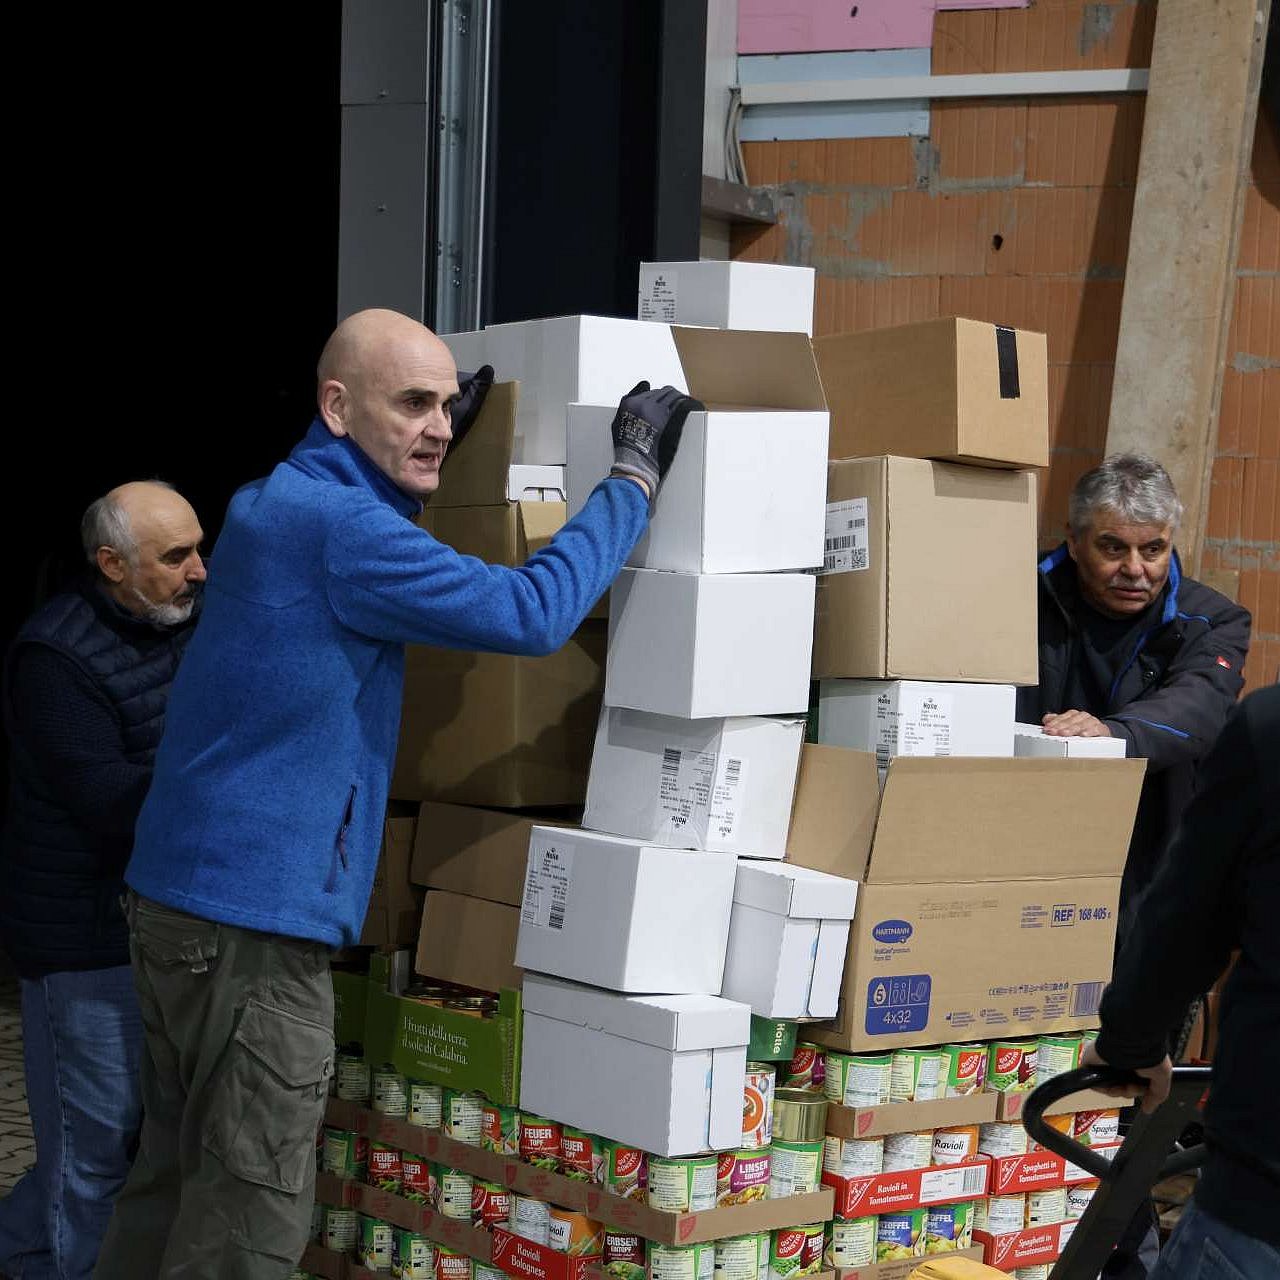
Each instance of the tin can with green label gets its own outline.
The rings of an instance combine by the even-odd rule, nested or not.
[[[471,1218],[474,1189],[474,1179],[470,1173],[446,1167],[438,1167],[437,1178],[439,1189],[439,1210],[443,1217],[470,1222]]]
[[[490,1230],[496,1225],[505,1225],[509,1219],[510,1209],[510,1191],[504,1185],[480,1179],[473,1179],[472,1225]]]
[[[391,1065],[385,1064],[373,1070],[371,1078],[372,1109],[377,1112],[399,1118],[406,1118],[408,1110],[408,1080]]]
[[[559,1169],[564,1176],[579,1181],[596,1182],[597,1170],[602,1158],[600,1142],[592,1135],[570,1126],[563,1126],[561,1132],[561,1147]]]
[[[824,1097],[809,1091],[784,1088],[775,1092],[772,1161],[769,1198],[776,1199],[817,1190],[821,1183],[827,1108],[828,1104]]]
[[[1046,1035],[1039,1038],[1036,1055],[1035,1078],[1039,1085],[1054,1077],[1078,1068],[1082,1049],[1082,1038],[1078,1033],[1067,1035]]]
[[[716,1207],[717,1194],[717,1157],[670,1158],[651,1155],[648,1161],[647,1201],[650,1207],[676,1213],[699,1212]]]
[[[606,1139],[601,1141],[599,1170],[595,1180],[612,1194],[625,1198],[643,1201],[647,1199],[647,1153],[634,1147]]]
[[[322,1167],[324,1172],[340,1177],[364,1181],[366,1177],[368,1154],[368,1140],[357,1132],[328,1127],[323,1130]]]
[[[891,1056],[890,1102],[913,1102],[937,1099],[940,1095],[941,1054],[937,1048],[908,1048],[896,1050]]]
[[[484,1099],[480,1093],[461,1091],[447,1088],[443,1090],[442,1115],[443,1130],[448,1137],[471,1146],[480,1147],[483,1124]]]
[[[367,1269],[386,1271],[391,1267],[393,1227],[390,1223],[362,1214],[360,1218],[359,1231],[358,1256]]]
[[[357,1211],[353,1208],[333,1206],[325,1206],[321,1242],[323,1248],[345,1253],[353,1252],[357,1246],[359,1227]]]
[[[868,1107],[881,1105],[889,1102],[892,1070],[892,1055],[888,1053],[851,1055],[829,1052],[826,1056],[824,1088],[827,1100],[850,1107]]]
[[[926,1212],[925,1237],[925,1253],[930,1254],[963,1250],[971,1247],[974,1222],[974,1204],[969,1201],[929,1207]]]
[[[373,1187],[396,1194],[400,1192],[402,1184],[402,1158],[399,1148],[388,1144],[371,1141],[369,1147],[367,1183]]]
[[[371,1075],[369,1066],[362,1056],[351,1052],[340,1052],[335,1055],[336,1094],[338,1098],[367,1106],[371,1096]]]
[[[613,1280],[645,1280],[645,1241],[641,1236],[612,1231],[605,1229],[602,1256],[602,1271]]]
[[[436,1242],[425,1236],[406,1229],[398,1228],[393,1232],[391,1273],[395,1280],[434,1280]]]
[[[711,1242],[688,1245],[671,1245],[648,1241],[646,1250],[647,1266],[649,1280],[714,1280],[715,1258],[715,1244]]]
[[[824,1266],[831,1269],[865,1267],[875,1264],[877,1218],[872,1215],[849,1219],[837,1216],[828,1224],[824,1257]]]
[[[515,1107],[486,1102],[483,1107],[481,1145],[483,1149],[503,1156],[519,1154],[520,1111]]]
[[[841,1178],[850,1178],[879,1175],[884,1169],[885,1140],[882,1136],[868,1139],[845,1139],[828,1134],[824,1141],[823,1170]]]
[[[770,1148],[720,1152],[717,1158],[717,1204],[721,1207],[754,1202],[768,1198],[771,1183],[772,1153]]]
[[[416,1153],[405,1151],[401,1153],[402,1195],[407,1199],[416,1203],[427,1204],[434,1206],[438,1204],[438,1186],[436,1180],[435,1166],[425,1158]]]
[[[768,1274],[769,1280],[792,1280],[796,1277],[811,1275],[821,1270],[825,1243],[825,1223],[817,1223],[779,1229],[771,1234]]]
[[[980,1043],[956,1043],[943,1046],[941,1050],[942,1060],[940,1077],[943,1085],[941,1096],[950,1098],[968,1095],[984,1091],[987,1057],[987,1045]]]
[[[443,1087],[431,1082],[408,1080],[408,1092],[407,1119],[410,1124],[430,1129],[441,1129],[442,1121]]]
[[[825,1083],[825,1050],[820,1046],[807,1042],[798,1042],[790,1063],[784,1070],[782,1084],[786,1087],[822,1091]]]
[[[561,1154],[562,1130],[560,1123],[531,1114],[521,1113],[519,1120],[519,1156],[525,1161],[539,1168],[554,1170],[558,1168]]]
[[[885,1262],[922,1256],[925,1252],[925,1225],[928,1211],[922,1207],[878,1215],[877,1227],[876,1262]]]
[[[714,1242],[715,1254],[714,1272],[716,1280],[767,1280],[769,1263],[770,1235],[766,1232],[723,1239]]]
[[[1033,1089],[1037,1083],[1036,1076],[1037,1040],[1000,1040],[992,1042],[989,1047],[985,1086],[987,1090],[1002,1092],[1024,1092]]]

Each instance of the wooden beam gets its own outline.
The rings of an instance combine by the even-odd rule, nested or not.
[[[1271,0],[1159,0],[1106,447],[1108,452],[1139,451],[1157,456],[1169,470],[1187,509],[1178,544],[1189,570],[1198,571],[1234,287],[1240,226],[1254,135],[1261,66]]]

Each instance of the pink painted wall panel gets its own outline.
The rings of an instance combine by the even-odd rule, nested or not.
[[[916,48],[931,45],[935,0],[824,0],[740,0],[738,51],[743,54],[804,53],[808,52]]]
[[[1028,0],[937,0],[936,9],[943,10],[989,9],[1002,8],[1023,8],[1028,6]]]

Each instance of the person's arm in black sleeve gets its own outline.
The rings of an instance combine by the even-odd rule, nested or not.
[[[1247,610],[1231,604],[1216,623],[1183,647],[1156,689],[1103,720],[1113,736],[1127,740],[1126,756],[1148,759],[1148,774],[1184,761],[1200,759],[1214,743],[1243,686],[1242,672],[1249,645],[1251,618]]]
[[[1097,1054],[1108,1064],[1124,1069],[1158,1066],[1166,1057],[1166,1032],[1182,1016],[1191,1000],[1209,987],[1224,968],[1237,941],[1238,919],[1231,891],[1261,825],[1265,792],[1246,717],[1238,707],[1202,764],[1200,788],[1185,813],[1181,827],[1162,868],[1140,904],[1133,929],[1118,958],[1112,982],[1103,995],[1100,1012],[1102,1029],[1096,1043]]]
[[[16,736],[35,764],[48,790],[84,827],[101,835],[130,837],[151,780],[151,768],[126,759],[120,724],[111,706],[84,671],[71,659],[42,645],[30,644],[19,654],[14,664],[10,693]]]

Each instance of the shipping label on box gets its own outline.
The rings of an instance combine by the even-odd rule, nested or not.
[[[986,1196],[990,1185],[991,1163],[987,1156],[980,1156],[955,1164],[845,1179],[824,1170],[822,1181],[835,1192],[835,1213],[842,1217],[852,1218],[924,1206],[961,1202]]]
[[[860,497],[826,504],[823,574],[864,571],[870,568],[870,552],[868,522],[868,498]]]
[[[637,316],[642,320],[689,326],[711,326],[723,329],[812,333],[815,271],[810,267],[725,260],[640,263]]]

